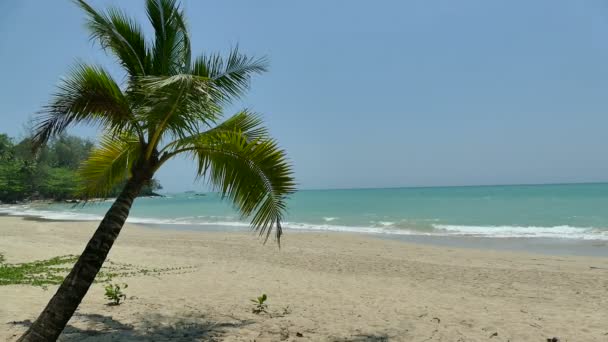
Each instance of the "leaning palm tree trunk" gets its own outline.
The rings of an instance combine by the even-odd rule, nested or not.
[[[131,178],[106,214],[73,268],[44,310],[30,328],[18,341],[36,342],[41,341],[54,341],[58,338],[89,289],[103,264],[111,248],[118,236],[127,218],[133,202],[148,179],[140,176]]]

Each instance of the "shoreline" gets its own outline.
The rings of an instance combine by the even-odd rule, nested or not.
[[[449,236],[435,235],[395,234],[343,231],[297,229],[284,228],[285,234],[343,234],[383,240],[397,241],[409,244],[421,245],[439,248],[452,248],[488,251],[523,253],[552,256],[574,256],[608,258],[608,241],[602,240],[584,240],[549,238],[534,237],[530,238],[515,237],[511,238],[507,237]],[[133,225],[155,229],[174,231],[239,233],[248,232],[247,228],[239,227],[206,225],[202,226],[193,225],[130,223]]]
[[[105,341],[110,340],[252,341],[424,341],[486,340],[499,341],[537,341],[558,336],[563,341],[605,341],[608,331],[604,323],[608,320],[608,258],[540,255],[528,253],[431,246],[374,237],[370,235],[327,232],[286,233],[280,250],[271,240],[265,245],[252,233],[166,230],[127,224],[108,257],[112,262],[143,269],[178,269],[182,271],[148,275],[144,272],[116,277],[113,282],[129,284],[127,302],[117,307],[106,306],[102,284],[94,284],[64,334],[65,340]],[[96,227],[96,222],[78,222],[36,221],[0,216],[0,251],[9,263],[29,262],[80,252]],[[30,319],[34,319],[56,289],[55,284],[46,290],[28,285],[0,286],[0,340],[14,341]],[[269,315],[252,314],[250,299],[262,293],[269,295]]]
[[[367,236],[373,238],[400,241],[407,243],[419,244],[438,247],[474,249],[489,251],[519,252],[553,256],[608,257],[608,240],[590,240],[540,237],[487,237],[459,235],[394,234],[367,232],[300,229],[283,228],[286,233],[306,233],[349,234]],[[130,225],[154,229],[163,229],[171,231],[245,233],[251,230],[242,226],[217,225],[209,224],[203,225],[148,223],[131,222]],[[63,219],[53,219],[32,215],[20,215],[0,213],[0,217],[15,217],[38,222],[97,222],[93,220]]]

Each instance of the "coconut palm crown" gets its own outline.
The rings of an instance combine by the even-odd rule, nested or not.
[[[94,124],[103,131],[103,139],[80,168],[83,196],[88,198],[103,197],[119,182],[127,180],[125,187],[104,218],[76,264],[44,311],[20,340],[25,341],[46,341],[56,339],[88,290],[125,221],[135,197],[161,166],[173,158],[184,155],[193,159],[197,166],[197,176],[207,180],[212,187],[231,201],[244,217],[251,217],[251,225],[266,241],[273,230],[278,241],[281,235],[281,224],[286,208],[286,196],[296,190],[290,164],[285,153],[270,136],[257,115],[245,109],[225,119],[221,108],[241,96],[248,89],[251,76],[266,71],[266,59],[248,57],[235,48],[225,57],[215,54],[192,57],[190,39],[183,10],[175,0],[147,0],[144,5],[155,35],[150,40],[146,38],[139,24],[117,7],[98,11],[82,0],[75,0],[88,16],[86,26],[92,39],[117,60],[127,75],[120,84],[103,67],[79,63],[61,83],[49,104],[41,111],[35,126],[34,143],[39,147],[74,124]]]
[[[142,165],[154,172],[170,159],[184,154],[196,160],[198,176],[207,178],[211,185],[231,200],[244,216],[253,215],[252,225],[262,233],[269,234],[274,226],[277,238],[281,235],[280,223],[285,207],[284,197],[295,189],[290,166],[284,153],[271,138],[257,115],[244,110],[222,122],[222,106],[239,97],[248,87],[251,75],[266,71],[266,59],[247,57],[234,48],[225,59],[218,55],[202,55],[196,58],[191,57],[190,40],[183,12],[175,0],[147,0],[146,4],[147,14],[155,32],[153,41],[147,42],[139,25],[119,9],[111,8],[104,12],[98,12],[83,1],[76,1],[88,14],[87,26],[93,39],[97,41],[105,51],[115,56],[127,74],[125,85],[120,86],[103,67],[84,64],[74,66],[49,105],[44,108],[35,128],[35,141],[39,146],[71,125],[82,122],[99,125],[104,133],[101,143],[82,166],[80,174],[83,179],[83,194],[88,197],[103,197],[117,183],[131,176],[133,169]]]

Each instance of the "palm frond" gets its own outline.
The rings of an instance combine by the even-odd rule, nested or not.
[[[144,122],[146,128],[150,133],[150,148],[155,148],[162,137],[166,135],[179,138],[194,134],[209,127],[219,120],[221,113],[221,109],[216,101],[212,100],[217,92],[212,82],[208,79],[188,74],[180,74],[172,76],[150,76],[140,79],[138,83],[141,92],[147,96],[144,104],[145,112],[139,114],[139,118]]]
[[[146,8],[148,17],[155,31],[155,40],[153,50],[153,67],[155,75],[173,75],[185,72],[190,66],[191,50],[187,27],[184,14],[176,0],[146,0]]]
[[[67,78],[60,84],[49,105],[45,106],[35,121],[33,144],[36,148],[40,147],[52,137],[62,133],[70,124],[80,122],[100,124],[109,130],[116,132],[134,123],[129,103],[118,85],[106,71],[100,67],[80,64],[74,67]]]
[[[220,54],[214,54],[207,56],[204,55],[197,58],[192,67],[192,74],[205,77],[212,79],[216,85],[222,92],[224,102],[228,102],[235,98],[240,97],[249,86],[252,74],[259,74],[267,71],[267,59],[264,57],[258,58],[250,57],[239,52],[238,47],[232,50],[225,60]]]
[[[239,112],[203,134],[207,134],[221,132],[240,132],[247,138],[248,142],[260,139],[265,139],[269,137],[268,130],[263,124],[261,117],[257,114],[245,109]]]
[[[253,216],[251,220],[252,228],[258,231],[267,240],[273,229],[278,242],[282,233],[281,223],[285,214],[287,196],[296,190],[291,168],[284,151],[279,148],[275,141],[268,139],[260,139],[250,140],[247,135],[237,131],[217,130],[198,135],[193,139],[185,139],[179,149],[175,150],[173,155],[184,153],[190,154],[196,161],[198,165],[198,176],[207,179],[214,188],[231,201],[244,217]]]
[[[247,110],[242,110],[228,119],[205,132],[201,133],[196,133],[187,137],[182,137],[166,145],[161,152],[166,152],[170,154],[177,150],[190,146],[200,139],[201,139],[201,135],[215,134],[223,132],[231,133],[236,132],[244,135],[249,143],[250,142],[260,139],[265,139],[269,137],[268,130],[263,126],[263,122],[260,116]]]
[[[138,75],[144,75],[149,73],[151,59],[149,55],[149,49],[144,36],[143,32],[137,22],[125,14],[123,11],[116,8],[110,8],[105,12],[101,12],[97,11],[83,0],[74,0],[88,15],[87,27],[90,32],[91,39],[97,40],[103,49],[110,52],[115,55],[120,63],[131,76]]]
[[[115,185],[129,177],[131,168],[139,156],[141,151],[141,146],[137,137],[128,135],[124,135],[115,138],[103,137],[98,148],[93,149],[87,160],[84,161],[79,170],[79,175],[82,182],[81,192],[85,198],[106,197]]]

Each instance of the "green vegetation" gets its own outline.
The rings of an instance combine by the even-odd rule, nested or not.
[[[60,284],[71,267],[78,257],[71,255],[66,255],[43,260],[25,263],[11,264],[0,263],[0,285],[23,284],[27,284],[37,286],[42,286]]]
[[[107,299],[111,301],[110,305],[120,305],[121,301],[127,300],[126,299],[126,294],[123,293],[122,290],[128,288],[128,284],[124,283],[122,286],[118,284],[108,284],[104,287],[105,291],[104,295]]]
[[[41,199],[57,200],[76,199],[83,197],[81,179],[78,171],[81,164],[90,154],[94,145],[91,141],[74,136],[64,135],[59,136],[40,149],[34,156],[32,152],[32,138],[23,139],[17,143],[5,134],[0,134],[0,202],[9,203],[14,203],[19,201]],[[162,188],[158,182],[154,179],[142,189],[141,196],[155,195],[154,191]],[[125,183],[125,179],[108,192],[108,196],[117,196]]]
[[[79,256],[71,255],[59,256],[44,260],[23,263],[9,264],[4,262],[4,255],[0,253],[0,286],[7,285],[28,285],[45,287],[49,285],[57,285],[61,283],[76,261]],[[144,268],[129,264],[116,263],[108,259],[96,278],[96,282],[109,282],[114,278],[120,278],[136,276],[146,276],[151,275],[156,276],[171,273],[184,273],[192,271],[194,267],[187,266],[183,267],[175,267],[159,269]]]
[[[262,313],[266,313],[268,308],[267,304],[265,303],[267,300],[267,295],[265,294],[261,294],[263,295],[251,300],[254,304],[254,308],[252,310],[253,313],[258,314]]]

